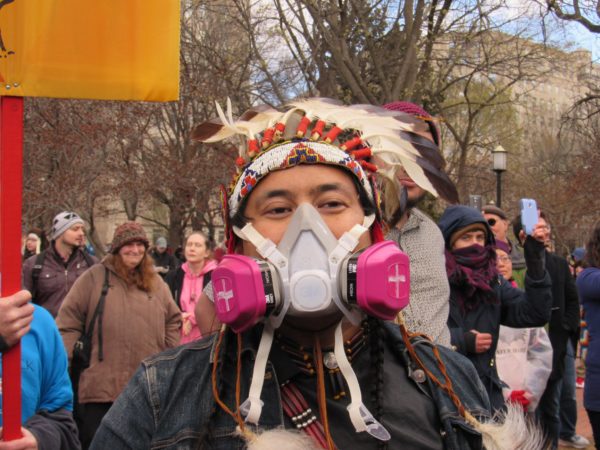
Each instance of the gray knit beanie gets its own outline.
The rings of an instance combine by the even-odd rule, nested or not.
[[[63,211],[55,216],[52,223],[51,236],[51,240],[55,240],[71,227],[76,224],[84,224],[84,222],[79,215],[73,212]]]

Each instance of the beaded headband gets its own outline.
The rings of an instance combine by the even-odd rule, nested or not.
[[[313,98],[290,103],[287,111],[283,112],[266,105],[251,108],[236,120],[233,119],[231,103],[228,99],[226,113],[216,104],[218,118],[199,124],[193,132],[192,138],[207,143],[217,142],[237,136],[246,137],[246,142],[239,147],[239,155],[235,162],[238,168],[237,175],[228,192],[229,217],[233,216],[244,198],[261,179],[272,171],[289,168],[299,164],[312,164],[319,163],[335,165],[346,168],[355,175],[371,200],[374,196],[365,172],[376,174],[393,181],[397,168],[402,166],[418,186],[451,202],[457,202],[456,188],[443,170],[444,160],[437,146],[422,136],[429,131],[428,124],[411,115],[370,105],[345,106],[335,100],[323,98]],[[377,156],[379,167],[370,159]]]
[[[301,164],[326,164],[343,167],[356,176],[360,185],[365,191],[371,202],[375,205],[375,200],[371,186],[360,164],[349,155],[335,146],[325,143],[299,140],[297,141],[287,141],[273,147],[258,156],[242,169],[241,173],[228,200],[230,216],[235,215],[240,204],[258,182],[271,172],[286,169]]]

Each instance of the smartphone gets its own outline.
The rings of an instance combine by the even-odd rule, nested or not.
[[[473,194],[469,195],[469,206],[476,209],[481,212],[482,210],[482,196],[480,195],[471,195]]]
[[[527,235],[531,235],[535,226],[538,222],[539,218],[537,206],[536,201],[532,199],[524,199],[526,198],[520,200],[521,220],[523,229]]]

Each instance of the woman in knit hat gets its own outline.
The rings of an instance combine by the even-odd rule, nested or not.
[[[543,326],[550,318],[552,300],[550,279],[544,267],[543,231],[537,226],[525,242],[525,252],[527,267],[524,292],[516,288],[498,274],[495,240],[488,223],[479,211],[471,207],[456,205],[447,208],[440,219],[439,224],[446,243],[446,266],[451,290],[449,324],[452,344],[455,349],[469,358],[474,365],[487,391],[494,411],[503,409],[502,383],[498,376],[494,357],[498,341],[499,328],[501,324],[516,328]]]
[[[102,315],[95,324],[92,346],[90,366],[82,372],[76,394],[80,407],[76,410],[81,441],[84,448],[88,448],[102,418],[125,386],[143,359],[164,349],[178,345],[181,322],[181,314],[174,301],[167,286],[153,269],[153,260],[147,255],[148,241],[143,227],[135,222],[127,222],[116,227],[111,246],[111,252],[103,260],[79,277],[66,297],[56,318],[70,361],[75,343],[89,327],[103,291],[107,287]]]

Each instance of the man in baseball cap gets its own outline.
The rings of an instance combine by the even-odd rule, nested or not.
[[[494,204],[492,203],[486,205],[482,208],[482,212],[493,233],[496,240],[502,241],[508,245],[510,250],[509,256],[510,256],[513,269],[513,274],[514,280],[520,288],[524,288],[524,280],[526,267],[522,247],[515,242],[511,241],[509,235],[510,221],[505,211]]]
[[[23,265],[23,286],[32,293],[33,301],[47,309],[55,318],[64,298],[75,281],[83,272],[97,262],[96,258],[89,255],[82,250],[85,239],[85,225],[83,220],[76,212],[64,211],[54,217],[50,233],[51,245],[44,251],[27,259]]]

